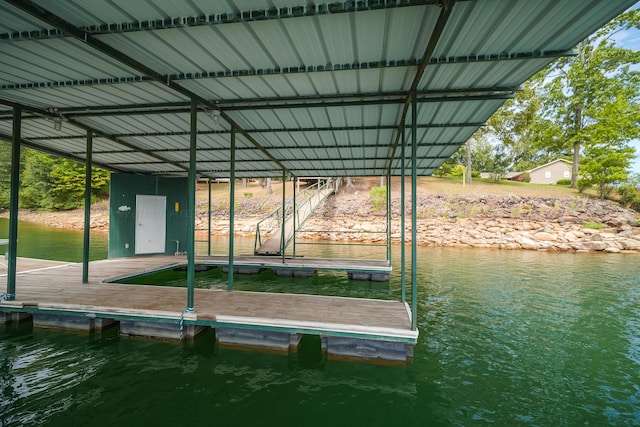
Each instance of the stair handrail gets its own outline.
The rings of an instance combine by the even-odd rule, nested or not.
[[[257,253],[258,249],[271,237],[270,233],[281,228],[284,222],[286,223],[293,213],[293,206],[294,196],[286,200],[284,208],[284,214],[285,218],[283,222],[283,207],[281,206],[272,211],[256,224],[256,233],[254,243],[254,253]],[[300,194],[296,195],[296,215],[294,218],[294,225],[293,229],[285,239],[284,245],[280,248],[286,248],[292,239],[297,229],[301,224],[299,215],[300,207],[311,202],[312,197],[319,198],[321,191],[330,187],[334,180],[320,180],[309,187],[304,188]],[[306,221],[306,217],[302,222]]]

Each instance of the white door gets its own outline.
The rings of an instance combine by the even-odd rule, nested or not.
[[[136,221],[135,244],[135,254],[165,253],[166,225],[166,196],[136,195]]]

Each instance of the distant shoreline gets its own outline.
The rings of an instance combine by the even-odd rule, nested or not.
[[[640,253],[640,215],[634,211],[621,208],[612,203],[590,199],[479,195],[422,195],[418,200],[418,245],[431,247],[493,248],[507,250],[538,250],[556,252]],[[333,230],[325,232],[301,234],[300,239],[349,242],[386,242],[386,215],[373,207],[366,192],[340,194],[327,200],[305,224],[305,230]],[[53,211],[52,212],[20,210],[19,219],[52,227],[82,230],[84,225],[84,210]],[[254,236],[256,224],[262,216],[246,214],[247,210],[239,209],[235,222],[235,234],[239,236]],[[211,234],[229,235],[228,211],[221,209],[212,214]],[[399,243],[401,239],[400,224],[400,196],[392,194],[392,221],[391,230],[392,242]],[[109,220],[107,208],[92,209],[91,228],[95,231],[108,231]],[[199,209],[196,219],[196,232],[201,233],[208,231],[207,212]],[[411,239],[410,203],[407,203],[405,242]],[[8,218],[8,212],[3,212],[0,217]]]

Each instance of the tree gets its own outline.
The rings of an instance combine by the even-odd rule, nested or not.
[[[625,144],[618,146],[611,143],[601,143],[599,144],[590,144],[585,150],[585,160],[582,166],[582,174],[578,185],[581,189],[596,185],[598,186],[599,195],[602,200],[610,193],[614,185],[623,183],[628,180],[628,174],[627,170],[631,162],[635,155],[635,150],[631,147]]]
[[[640,63],[640,53],[616,46],[614,35],[621,30],[639,26],[640,15],[637,9],[626,12],[580,43],[577,47],[577,55],[573,57],[565,57],[555,62],[551,69],[546,85],[543,105],[544,117],[555,124],[547,128],[547,142],[552,150],[570,152],[573,158],[572,177],[572,187],[575,187],[579,175],[581,150],[590,145],[596,145],[607,142],[595,138],[602,134],[605,123],[612,123],[616,118],[627,116],[635,118],[635,122],[627,121],[625,126],[617,126],[607,132],[609,141],[627,142],[639,136],[638,117],[638,102],[640,98],[640,78],[638,72],[631,69],[631,65]],[[624,105],[625,109],[609,108],[612,104],[618,103],[620,96],[629,102],[621,102],[617,107]],[[584,151],[595,155],[600,155],[599,148]],[[603,116],[603,110],[616,115],[615,117]]]
[[[9,204],[10,194],[11,160],[11,144],[0,142],[0,208],[8,208]]]
[[[520,171],[528,170],[552,160],[553,156],[545,147],[545,131],[551,124],[541,116],[542,100],[538,92],[543,82],[547,71],[543,70],[525,84],[523,90],[517,92],[514,98],[506,101],[504,105],[487,121],[488,132],[508,150],[513,161],[513,169]]]
[[[85,167],[75,162],[65,159],[59,159],[43,153],[27,149],[25,157],[24,168],[21,179],[21,190],[20,205],[25,208],[70,209],[82,206],[84,202],[85,182]],[[108,196],[109,173],[99,169],[92,169],[92,198],[100,198]]]

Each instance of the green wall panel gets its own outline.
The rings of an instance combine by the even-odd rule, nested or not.
[[[173,178],[128,174],[119,174],[113,173],[110,179],[110,215],[109,238],[109,258],[114,258],[135,256],[136,195],[145,195],[166,196],[166,231],[165,254],[174,254],[176,250],[176,240],[180,240],[180,251],[184,250],[187,241],[188,199],[188,187],[186,178]]]

